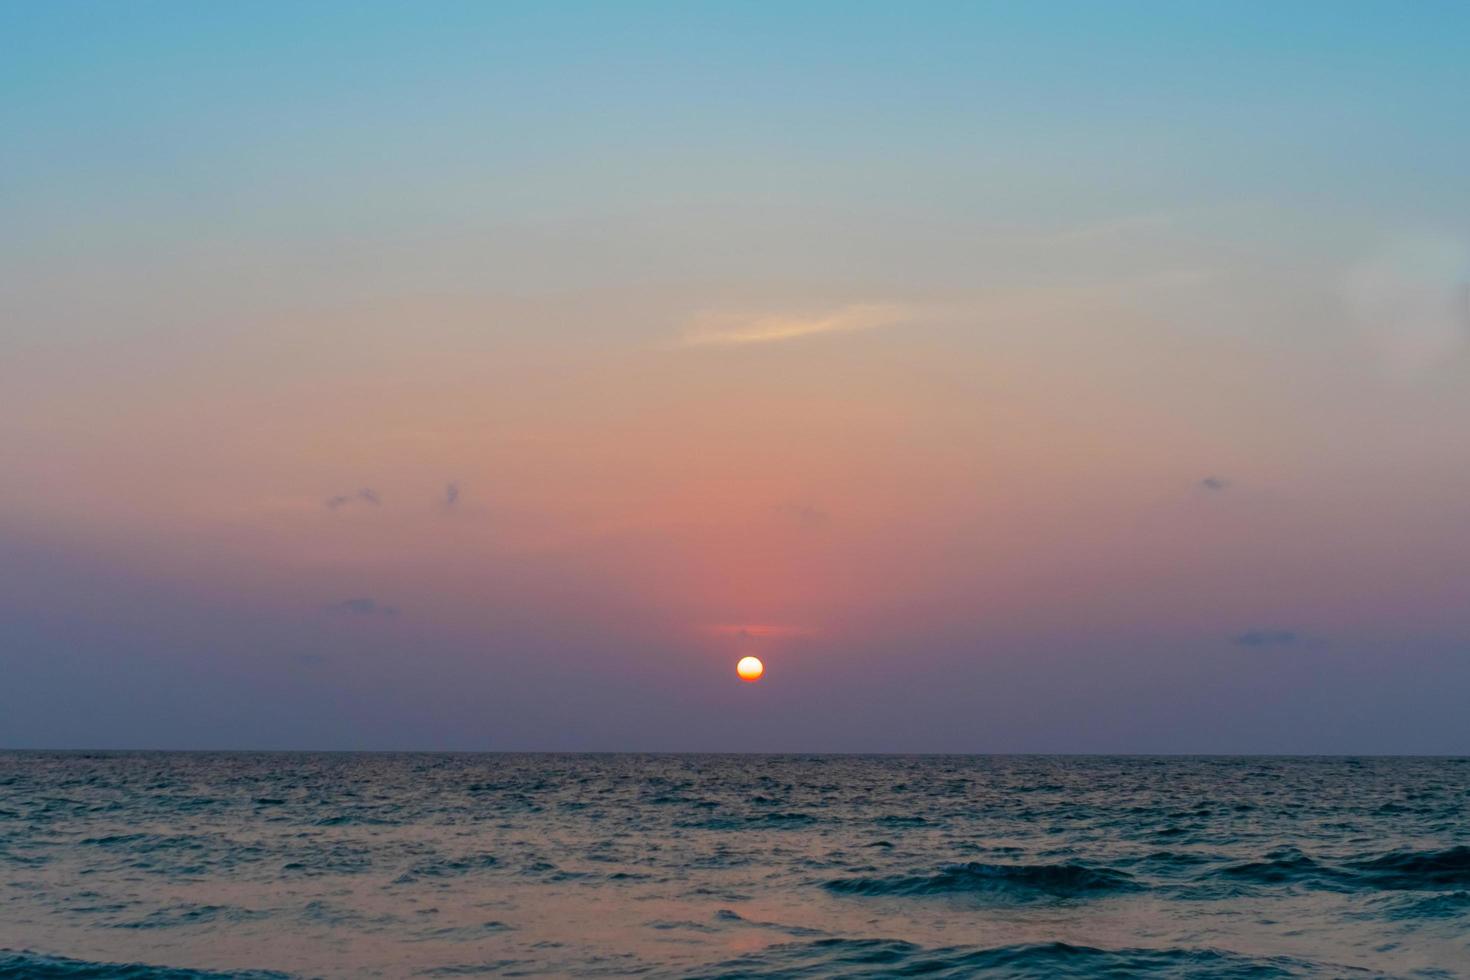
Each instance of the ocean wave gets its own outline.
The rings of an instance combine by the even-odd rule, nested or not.
[[[1470,884],[1470,847],[1462,845],[1438,851],[1401,851],[1385,854],[1376,858],[1352,862],[1347,865],[1368,883],[1378,888],[1388,890],[1413,890],[1436,889]]]
[[[186,903],[157,909],[141,919],[116,924],[116,928],[149,930],[210,924],[239,923],[265,917],[270,913],[228,905]]]
[[[772,930],[783,932],[792,937],[808,937],[826,935],[823,930],[775,922],[747,919],[732,909],[718,909],[713,917],[714,921],[721,924]]]
[[[1455,891],[1432,894],[1426,897],[1398,894],[1386,897],[1385,907],[1389,916],[1397,920],[1442,919],[1452,919],[1470,916],[1470,892]]]
[[[181,967],[270,967],[322,979],[437,970],[440,976],[744,976],[1285,977],[1343,976],[1338,960],[1382,977],[1464,976],[1470,914],[1470,838],[1464,834],[1470,760],[1212,760],[634,756],[137,754],[106,757],[1,753],[0,878],[0,948],[10,947],[0,977],[219,977]],[[179,801],[194,793],[213,803],[191,811]],[[1064,792],[1022,792],[1033,785],[1065,785]]]
[[[481,853],[450,859],[437,859],[419,862],[403,872],[394,880],[393,884],[410,884],[425,878],[451,878],[467,875],[473,872],[495,868],[500,863],[495,855],[487,853]]]
[[[1398,851],[1332,863],[1317,859],[1292,846],[1274,849],[1257,859],[1201,868],[1218,860],[1189,853],[1159,852],[1120,862],[1145,878],[1111,867],[1092,866],[1073,861],[1055,864],[995,864],[974,862],[950,865],[933,874],[838,878],[824,883],[826,889],[835,893],[868,896],[921,896],[968,893],[1027,900],[1088,897],[1137,891],[1152,887],[1190,898],[1219,898],[1291,888],[1348,893],[1367,891],[1434,891],[1470,885],[1470,847],[1460,846],[1438,851]]]
[[[272,971],[212,971],[137,964],[125,964],[91,961],[52,956],[26,951],[0,950],[0,977],[4,980],[289,980],[290,975]]]
[[[1221,878],[1244,883],[1267,885],[1296,884],[1313,884],[1321,886],[1348,886],[1347,877],[1337,870],[1322,864],[1293,846],[1273,850],[1258,860],[1233,864],[1208,872],[1203,878]]]
[[[824,887],[836,893],[869,896],[925,896],[969,893],[1011,897],[1018,900],[1034,900],[1040,898],[1069,898],[1135,891],[1143,887],[1127,873],[1105,868],[1095,868],[1076,863],[1020,865],[1001,865],[970,862],[947,867],[932,875],[842,878],[826,882]]]
[[[489,936],[514,930],[513,926],[498,920],[492,920],[473,925],[441,927],[416,934],[411,941],[418,942],[433,942],[450,941],[458,943],[479,940]]]
[[[1396,891],[1429,891],[1470,885],[1470,847],[1458,846],[1442,850],[1421,851],[1403,850],[1331,864],[1320,861],[1293,847],[1275,849],[1260,860],[1230,865],[1210,872],[1201,879],[1220,878],[1252,885],[1284,885],[1345,892],[1369,890]]]
[[[721,816],[704,819],[676,821],[674,825],[682,829],[711,830],[739,830],[755,828],[775,828],[784,829],[804,827],[816,823],[817,818],[808,813],[791,811],[765,813],[739,817]]]
[[[536,962],[529,960],[507,958],[476,963],[453,964],[425,969],[418,976],[432,977],[491,976],[505,975],[514,969],[516,975],[525,975],[536,972]]]
[[[787,812],[783,811],[763,814],[748,818],[748,822],[755,824],[788,826],[789,825],[803,825],[816,822],[816,818],[810,814],[802,812]]]
[[[321,818],[314,821],[314,825],[320,827],[361,826],[396,826],[400,822],[393,819],[358,813],[339,813],[331,816]]]
[[[930,824],[929,820],[922,816],[914,815],[901,815],[891,814],[878,817],[873,822],[880,825],[900,827],[909,827],[926,826]]]
[[[1138,864],[1152,871],[1162,873],[1174,873],[1193,869],[1212,862],[1212,857],[1194,852],[1156,851],[1137,859]]]
[[[752,978],[837,975],[859,978],[924,976],[938,978],[956,978],[987,974],[1022,980],[1060,978],[1133,977],[1202,980],[1262,980],[1367,974],[1363,971],[1283,956],[1257,957],[1216,949],[1105,949],[1061,943],[1021,944],[990,948],[956,947],[928,948],[906,941],[874,939],[824,939],[811,942],[784,944],[713,965],[689,975],[694,980],[746,980]]]

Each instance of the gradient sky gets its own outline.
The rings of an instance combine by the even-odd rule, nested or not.
[[[1465,3],[698,4],[0,3],[0,745],[12,747],[345,748],[1176,752],[1470,752],[1470,14]],[[763,682],[740,684],[733,663],[750,652],[768,664]]]

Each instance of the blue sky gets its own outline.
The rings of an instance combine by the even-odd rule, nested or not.
[[[210,747],[692,748],[1118,751],[1470,751],[1450,695],[1470,679],[1467,426],[1470,422],[1470,194],[1463,92],[1470,91],[1470,9],[1459,3],[1043,4],[0,4],[0,668],[0,745]],[[761,684],[731,687],[735,659],[756,650],[769,664]]]

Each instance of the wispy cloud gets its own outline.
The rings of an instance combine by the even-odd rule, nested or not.
[[[914,312],[911,308],[895,304],[853,304],[822,313],[812,314],[770,313],[754,315],[724,312],[705,312],[697,315],[681,339],[681,346],[733,346],[787,341],[814,335],[865,330],[900,324],[912,318]]]

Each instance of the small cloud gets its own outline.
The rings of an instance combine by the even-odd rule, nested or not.
[[[382,503],[377,492],[370,488],[362,488],[352,495],[336,495],[324,501],[324,505],[330,510],[335,511],[347,505],[359,501],[377,507]]]
[[[397,616],[397,610],[393,607],[381,604],[371,598],[364,597],[344,600],[330,607],[335,611],[349,615],[362,616]]]
[[[1225,490],[1231,486],[1231,481],[1223,477],[1211,475],[1200,480],[1198,486],[1206,490],[1216,492]]]
[[[458,502],[460,495],[460,489],[456,483],[452,482],[446,485],[444,493],[444,503],[446,507],[453,508]]]
[[[682,346],[732,346],[784,341],[819,334],[856,331],[896,325],[912,318],[914,312],[907,307],[891,304],[853,304],[824,313],[812,315],[778,313],[757,315],[714,312],[698,314],[680,342]]]
[[[1286,646],[1298,644],[1302,639],[1297,633],[1287,630],[1256,629],[1229,637],[1231,643],[1237,646],[1257,648],[1277,646]]]

